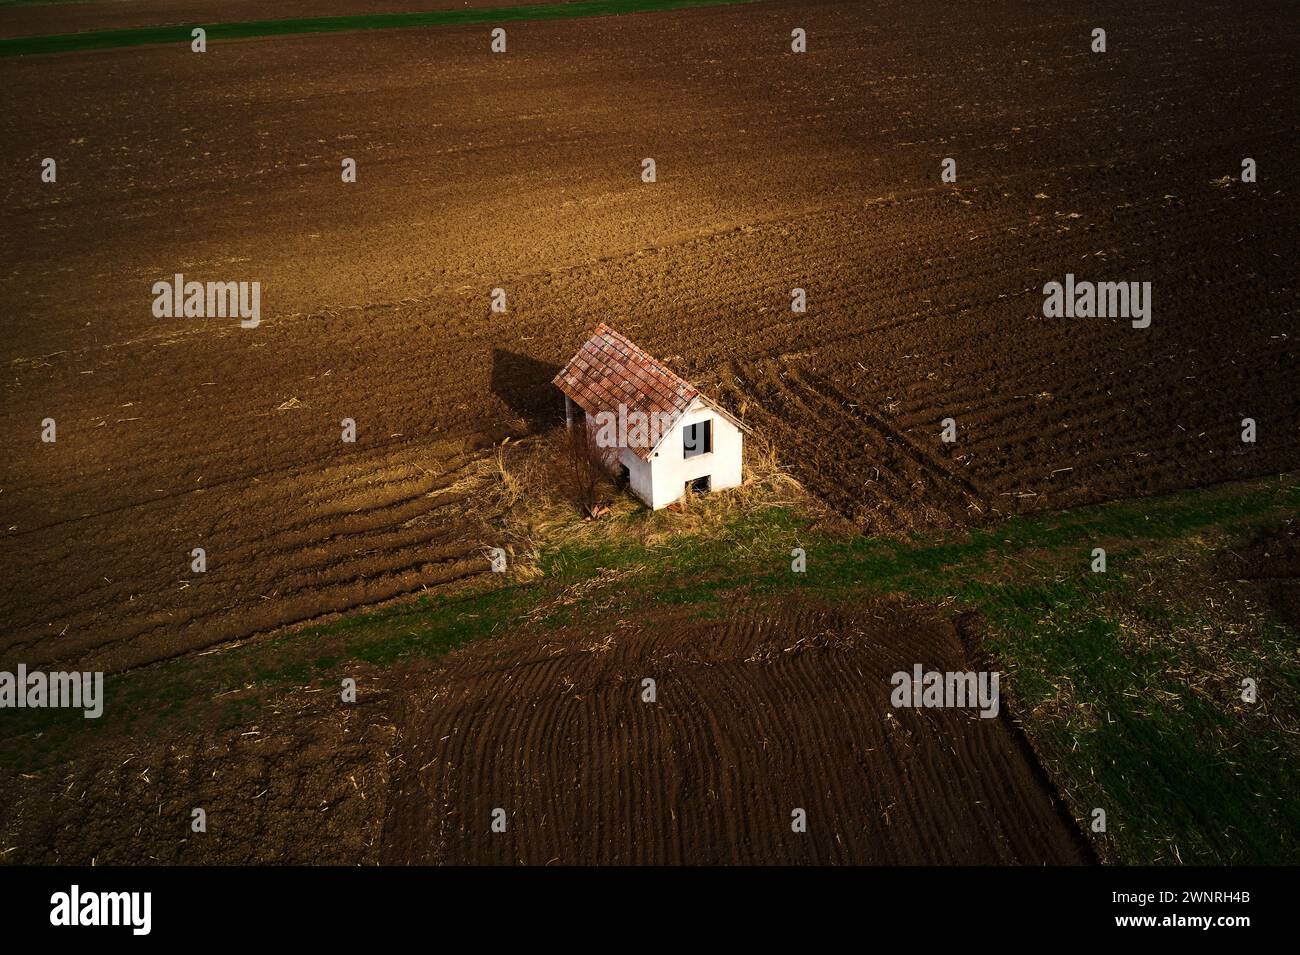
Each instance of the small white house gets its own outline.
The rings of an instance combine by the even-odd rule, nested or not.
[[[553,381],[565,396],[566,427],[585,426],[602,449],[607,449],[614,476],[625,478],[633,493],[654,510],[678,501],[688,491],[703,493],[738,486],[742,479],[743,434],[749,428],[617,331],[601,323]]]

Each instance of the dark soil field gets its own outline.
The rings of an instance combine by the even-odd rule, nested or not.
[[[1006,720],[963,710],[895,710],[889,705],[890,675],[922,659],[928,669],[970,669],[953,624],[883,603],[849,615],[814,611],[744,614],[717,624],[669,617],[613,630],[599,643],[587,638],[508,644],[490,656],[462,653],[438,674],[433,691],[399,692],[407,710],[403,725],[420,728],[420,736],[410,740],[387,834],[385,861],[406,863],[657,864],[1063,864],[1090,861],[1092,853],[1071,820],[1049,795],[1030,755]],[[656,703],[641,702],[642,679],[656,680]],[[808,832],[792,832],[792,809],[807,812]],[[506,832],[491,832],[491,813],[505,809]]]
[[[769,439],[787,470],[863,533],[899,535],[989,524],[1007,517],[1295,470],[1300,464],[1295,333],[1300,287],[1300,208],[1292,179],[1300,86],[1300,8],[1287,0],[1063,4],[761,1],[660,13],[509,23],[509,53],[490,55],[486,25],[466,25],[213,41],[202,56],[179,44],[0,58],[6,92],[0,110],[0,389],[0,668],[72,666],[118,673],[462,584],[488,571],[494,445],[548,429],[562,412],[549,378],[598,321],[609,322],[719,399]],[[760,861],[846,862],[1081,861],[1080,848],[1003,721],[890,720],[852,674],[889,667],[888,642],[854,617],[827,623],[828,645],[754,666],[745,655],[781,641],[772,621],[630,638],[635,657],[511,645],[522,675],[499,683],[484,656],[457,661],[433,680],[439,691],[391,709],[404,755],[384,833],[358,827],[338,855],[365,861]],[[0,37],[271,16],[261,4],[136,1],[0,8]],[[262,321],[153,317],[151,285],[178,273],[200,281],[261,281]],[[1043,318],[1043,287],[1065,278],[1153,283],[1151,327],[1116,318]],[[637,710],[625,685],[645,663],[682,659],[658,709]],[[438,3],[295,0],[274,17],[438,8]],[[789,839],[787,803],[842,822]],[[510,808],[510,835],[489,840],[484,813],[496,799]],[[957,652],[940,624],[909,631],[942,656]],[[584,794],[581,811],[556,804],[555,779]],[[854,762],[865,759],[888,785],[864,792]],[[366,751],[367,780],[388,779],[389,762]],[[943,805],[941,839],[914,804]],[[533,741],[537,763],[494,760]],[[697,645],[719,649],[708,668],[687,666]],[[808,53],[788,52],[792,27],[808,29]],[[1109,52],[1088,52],[1094,26],[1107,28]],[[765,758],[780,769],[759,781],[745,767]],[[791,288],[807,289],[808,313],[791,313]],[[57,184],[41,183],[42,158],[58,160]],[[342,158],[357,159],[357,183],[340,182]],[[489,311],[492,288],[507,290],[508,312]],[[943,158],[957,159],[957,183],[940,182]],[[1241,182],[1242,158],[1257,161],[1259,182]],[[958,793],[946,782],[960,765],[972,788]],[[340,441],[341,419],[356,419],[357,443]],[[206,549],[207,573],[190,573],[193,548]],[[640,181],[642,158],[657,160],[657,182]],[[1257,420],[1257,443],[1240,441],[1244,417]],[[940,420],[952,417],[959,440],[942,444]],[[1032,817],[1033,839],[1000,824]],[[43,419],[56,419],[58,442],[41,442]],[[807,710],[796,736],[781,714]],[[227,857],[262,858],[253,842]],[[598,743],[585,764],[576,740]]]
[[[68,771],[21,777],[10,797],[24,809],[8,813],[2,836],[25,847],[27,861],[120,863],[285,862],[461,864],[993,863],[1062,864],[1090,861],[1092,851],[1046,785],[1018,732],[1004,716],[984,720],[970,710],[893,710],[889,677],[921,660],[928,669],[957,670],[971,666],[952,623],[884,601],[849,613],[813,609],[745,615],[720,624],[669,616],[650,625],[607,621],[607,637],[596,641],[588,631],[517,635],[479,644],[438,665],[385,676],[381,693],[366,674],[357,706],[340,710],[330,692],[296,694],[246,729],[103,748]],[[188,829],[195,805],[208,813],[209,831],[197,838]],[[792,810],[806,810],[807,832],[792,832]],[[643,702],[641,680],[656,680],[656,702]],[[492,832],[492,812],[504,809],[505,832]]]
[[[1286,470],[1300,462],[1295,377],[1297,203],[1287,179],[1300,53],[1277,24],[1296,17],[1295,5],[1204,4],[1194,19],[1179,4],[1117,5],[1028,18],[1023,3],[981,7],[767,3],[512,26],[509,55],[488,54],[484,28],[452,27],[231,41],[202,55],[158,46],[7,60],[3,116],[4,420],[0,436],[7,630],[0,657],[127,667],[432,586],[468,571],[475,545],[444,494],[468,450],[555,419],[550,373],[598,320],[611,322],[768,431],[793,473],[870,532],[938,525]],[[1064,274],[1153,281],[1153,322],[1145,331],[1113,319],[1043,319],[1041,287]],[[151,284],[178,271],[190,278],[263,282],[263,324],[152,316]],[[1113,19],[1108,54],[1087,53],[1088,26]],[[814,38],[808,55],[784,53],[796,20]],[[202,545],[212,565],[202,581],[189,581],[189,553]],[[60,160],[58,185],[40,183],[39,160]],[[789,312],[791,287],[809,289],[808,314]],[[1257,159],[1260,182],[1238,182],[1242,155]],[[489,312],[489,289],[507,289],[509,313]],[[1239,442],[1240,419],[1258,419],[1258,444]],[[358,183],[340,182],[341,156],[358,159]],[[939,182],[941,158],[958,159],[958,183]],[[658,183],[640,182],[641,157],[657,158]],[[939,420],[957,420],[958,444],[939,442]],[[355,446],[339,441],[341,418],[359,422]],[[43,418],[57,420],[58,444],[38,440]]]
[[[0,37],[49,35],[173,25],[208,24],[265,20],[476,8],[497,9],[527,5],[545,5],[565,0],[285,0],[269,5],[261,0],[55,0],[51,2],[21,2],[0,8]]]

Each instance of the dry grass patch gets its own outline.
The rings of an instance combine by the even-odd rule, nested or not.
[[[699,496],[687,495],[670,507],[653,512],[606,473],[598,476],[591,497],[575,477],[570,446],[563,427],[539,435],[502,443],[482,466],[487,477],[484,492],[491,498],[483,510],[498,515],[493,529],[513,556],[512,571],[526,580],[538,575],[538,557],[544,549],[556,545],[636,545],[651,548],[683,536],[705,539],[720,536],[735,519],[768,509],[797,507],[820,516],[828,523],[838,519],[809,496],[802,486],[781,468],[774,448],[759,435],[750,436],[746,443],[742,486]]]

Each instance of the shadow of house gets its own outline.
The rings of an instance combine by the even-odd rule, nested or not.
[[[492,393],[502,400],[514,415],[526,422],[530,430],[544,429],[564,422],[564,398],[551,382],[560,370],[558,365],[499,348],[494,348],[490,385]]]

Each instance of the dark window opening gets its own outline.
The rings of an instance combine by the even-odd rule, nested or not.
[[[630,482],[630,468],[625,464],[619,464],[616,479],[616,485],[621,489],[626,488]]]
[[[699,478],[686,482],[686,490],[691,493],[700,495],[710,492],[711,476],[704,476]]]
[[[684,457],[689,458],[712,452],[712,438],[711,419],[687,426],[683,429]]]

